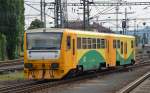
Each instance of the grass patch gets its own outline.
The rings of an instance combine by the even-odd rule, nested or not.
[[[24,72],[22,71],[18,72],[13,72],[6,74],[1,74],[0,77],[0,81],[4,81],[13,80],[24,80]]]

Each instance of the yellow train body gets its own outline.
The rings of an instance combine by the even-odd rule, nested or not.
[[[80,71],[96,70],[101,68],[102,67],[115,67],[119,65],[126,65],[134,63],[135,57],[135,38],[132,36],[120,35],[114,34],[98,33],[96,32],[82,31],[67,29],[53,29],[47,28],[49,29],[37,29],[26,31],[24,35],[24,68],[25,77],[28,79],[60,79],[67,75],[71,71],[75,72]],[[60,48],[55,49],[55,47],[51,48],[45,48],[44,45],[46,42],[46,46],[49,45],[55,45],[58,41],[60,44]],[[61,35],[55,35],[55,33],[61,33]],[[55,42],[51,41],[51,39],[57,41],[57,42]],[[50,35],[50,34],[54,34],[54,37]],[[60,40],[59,42],[58,40],[58,36]],[[37,32],[39,35],[36,36]],[[33,47],[29,49],[28,47]],[[53,42],[53,44],[49,43]],[[58,46],[57,43],[56,46]],[[42,47],[40,46],[43,45]],[[41,47],[36,47],[39,46]]]

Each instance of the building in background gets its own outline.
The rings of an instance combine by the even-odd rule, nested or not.
[[[90,24],[89,29],[91,31],[101,32],[106,33],[112,33],[112,29],[111,31],[110,29],[105,27],[100,24],[94,22],[93,24]],[[67,26],[66,24],[65,28],[78,29],[83,30],[84,29],[83,25],[83,21],[77,21],[79,20],[75,21],[68,21]]]

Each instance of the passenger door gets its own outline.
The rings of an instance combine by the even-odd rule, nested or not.
[[[67,36],[66,49],[67,47],[66,52],[66,57],[65,58],[67,63],[66,64],[67,66],[72,68],[73,66],[75,69],[76,65],[75,67],[76,62],[75,64],[76,60],[76,35],[72,34],[71,34]]]
[[[127,51],[128,53],[127,49],[128,51],[127,46],[127,40],[124,44],[124,62],[126,62],[127,56]]]
[[[74,33],[72,36],[72,55],[71,53],[72,59],[71,57],[72,61],[72,66],[75,67],[76,67],[76,56],[77,50],[76,52],[77,48],[76,46],[78,46],[76,44],[77,40],[76,39],[76,35]]]
[[[108,58],[107,56],[108,60],[108,63],[110,67],[115,66],[116,66],[116,48],[113,48],[113,37],[108,37],[107,42],[107,50],[108,54],[107,52],[108,56],[107,54]]]
[[[124,44],[122,40],[121,43],[121,49],[120,47],[121,51],[121,57],[122,61],[121,59],[121,65],[124,64]]]
[[[67,66],[67,67],[71,67],[72,63],[71,65],[72,61],[72,55],[71,57],[72,53],[72,45],[71,47],[72,43],[72,38],[70,34],[68,36],[67,34],[66,40],[66,44],[65,57],[65,64],[66,62],[65,67]],[[63,55],[64,55],[64,54],[63,53]],[[70,68],[68,68],[68,69],[69,69]]]

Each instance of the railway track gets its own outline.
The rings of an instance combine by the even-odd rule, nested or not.
[[[23,59],[18,59],[16,60],[2,61],[0,63],[0,72],[1,74],[4,73],[9,72],[12,71],[10,72],[18,70],[23,70]]]
[[[135,58],[137,63],[143,62],[145,60],[149,60],[150,58],[150,51],[148,50],[139,50],[141,49],[137,50],[136,57]]]
[[[4,61],[0,61],[0,67],[8,66],[19,65],[23,64],[23,59],[15,59],[17,60],[12,60]]]
[[[139,63],[141,64],[136,64],[132,66],[124,67],[126,68],[120,67],[119,67],[116,69],[109,69],[97,72],[93,72],[80,76],[75,77],[70,79],[57,81],[46,81],[46,82],[41,80],[40,82],[38,81],[25,82],[20,84],[15,85],[2,88],[0,88],[0,93],[30,93],[40,90],[52,87],[58,86],[58,85],[71,83],[73,82],[91,78],[94,78],[101,75],[104,75],[112,73],[124,71],[129,71],[127,70],[133,69],[138,67],[150,65],[150,61],[145,62],[147,61],[143,62]]]
[[[117,92],[118,93],[129,93],[134,89],[138,87],[136,86],[138,86],[144,81],[150,77],[150,72],[149,72],[145,74],[144,75],[133,82],[132,82],[128,85]]]
[[[40,80],[36,81],[30,80],[24,80],[26,81],[22,81],[21,83],[16,84],[12,84],[8,86],[4,87],[1,87],[0,89],[0,93],[12,93],[14,91],[11,91],[20,87],[22,88],[27,86],[30,85],[30,86],[35,84],[39,84],[44,81]]]
[[[46,81],[46,82],[42,80],[38,81],[25,81],[18,84],[14,84],[10,86],[2,87],[0,89],[0,93],[29,93],[40,90],[47,88],[53,87],[61,84],[65,84],[85,79],[94,78],[101,75],[112,73],[123,71],[128,71],[126,70],[137,68],[137,67],[150,65],[150,60],[147,59],[150,59],[150,55],[148,54],[138,53],[136,57],[137,64],[133,65],[134,66],[129,66],[125,68],[119,67],[117,69],[113,69],[105,70],[99,72],[95,72],[91,74],[91,72],[89,75],[89,73],[82,76],[75,77],[67,80],[55,81],[51,82],[53,81]],[[18,60],[14,61],[10,61],[13,63],[7,62],[3,64],[0,63],[0,70],[2,66],[3,67],[6,67],[18,65],[23,64],[23,60]],[[149,60],[144,62],[143,62],[144,60]],[[22,68],[23,70],[23,67]]]

